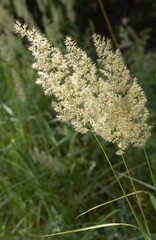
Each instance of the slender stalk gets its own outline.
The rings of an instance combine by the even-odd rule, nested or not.
[[[145,215],[142,207],[137,193],[136,193],[136,197],[140,210],[143,217],[143,218],[147,232],[150,237],[150,239],[152,239],[148,225],[148,223],[147,223]],[[136,190],[135,186],[132,179],[131,175],[126,162],[124,157],[122,154],[122,159],[128,175],[130,181],[134,192],[136,192]]]
[[[116,48],[118,49],[119,47],[118,43],[112,28],[106,12],[104,5],[102,1],[103,0],[98,0],[102,13],[106,23],[111,36],[113,42]]]
[[[115,171],[112,164],[111,163],[106,153],[99,140],[92,130],[91,131],[95,138],[103,153],[113,173],[122,191],[131,210],[132,214],[133,214],[138,225],[141,230],[142,228],[142,226],[132,206],[127,196],[126,195],[125,191]],[[142,229],[143,236],[145,240],[150,239],[148,238],[147,237],[147,236]]]
[[[146,158],[147,164],[149,169],[152,182],[155,189],[155,193],[156,191],[156,182],[154,178],[153,172],[152,171],[151,164],[149,159],[145,148],[144,149],[144,153]]]

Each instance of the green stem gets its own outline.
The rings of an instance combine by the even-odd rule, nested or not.
[[[145,148],[144,147],[144,152],[146,159],[147,163],[150,173],[150,174],[154,188],[155,188],[155,193],[156,191],[156,181],[154,180],[154,176],[152,171],[151,164],[149,159]]]
[[[139,227],[139,229],[143,229],[142,228],[142,227],[138,218],[128,198],[126,195],[125,191],[115,171],[112,164],[111,163],[105,151],[97,137],[92,130],[90,130],[94,136],[103,153],[113,173],[123,193],[125,198],[126,199],[129,206],[131,210],[131,212],[132,212]],[[148,239],[146,235],[143,230],[140,231],[144,234],[143,235],[144,239],[146,240]]]
[[[136,194],[137,201],[141,212],[141,214],[142,214],[145,225],[147,232],[150,237],[150,239],[152,239],[151,236],[150,232],[146,219],[144,212],[142,207],[137,193]],[[136,192],[136,190],[135,186],[132,179],[131,175],[126,162],[124,157],[122,154],[122,159],[128,175],[130,181],[134,192]]]

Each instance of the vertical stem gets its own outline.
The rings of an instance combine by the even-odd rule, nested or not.
[[[109,20],[105,9],[104,6],[103,2],[101,1],[103,0],[98,0],[102,13],[108,28],[113,42],[116,48],[117,48],[118,50],[119,46],[114,33]]]
[[[145,225],[147,232],[151,239],[152,239],[151,236],[150,232],[146,219],[144,212],[142,207],[137,193],[136,194],[137,201],[141,212],[141,214],[142,214]],[[122,159],[127,172],[129,178],[133,189],[133,191],[137,192],[136,191],[136,189],[131,176],[126,162],[124,157],[122,154]]]
[[[103,153],[113,173],[123,193],[125,198],[126,198],[128,204],[131,210],[131,212],[132,212],[139,227],[139,229],[142,229],[141,223],[140,222],[130,202],[127,196],[126,195],[125,191],[115,171],[112,164],[111,163],[105,151],[97,137],[92,130],[91,131],[95,138]],[[143,230],[141,231],[143,234],[143,236],[145,240],[149,239],[146,234],[145,234]]]
[[[153,185],[155,189],[155,193],[156,191],[156,184],[152,170],[150,161],[147,154],[146,150],[144,147],[144,152],[146,159],[147,163],[150,173]]]

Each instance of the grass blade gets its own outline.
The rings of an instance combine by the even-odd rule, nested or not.
[[[139,227],[136,226],[128,223],[106,223],[108,224],[103,224],[91,226],[83,228],[75,229],[67,231],[57,233],[51,234],[46,235],[42,236],[42,238],[56,236],[68,234],[81,232],[84,231],[92,230],[102,228],[104,228],[118,226],[130,227],[138,229],[142,234],[144,234]],[[147,237],[146,235],[147,239],[150,239]]]
[[[97,205],[96,206],[91,208],[77,216],[76,219],[84,215],[89,212],[101,207],[106,205],[117,201],[130,196],[135,195],[139,193],[144,193],[148,194],[148,192],[142,191],[137,191],[135,192],[134,192],[127,194],[124,196],[119,197],[115,199],[111,200],[101,204]]]

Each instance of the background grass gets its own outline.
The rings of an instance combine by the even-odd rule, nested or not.
[[[76,216],[91,207],[122,195],[117,183],[103,155],[92,134],[81,135],[75,132],[70,125],[58,122],[51,107],[51,99],[44,96],[41,89],[35,83],[37,75],[31,68],[32,59],[22,43],[9,27],[13,23],[15,15],[21,18],[20,11],[10,5],[7,1],[2,1],[0,8],[6,13],[11,13],[6,26],[1,25],[5,31],[1,32],[2,40],[2,51],[0,65],[0,183],[0,239],[11,240],[26,240],[41,239],[41,235],[76,228],[84,227],[96,224],[114,222],[125,222],[134,223],[134,219],[124,199],[89,213],[76,220]],[[121,45],[131,42],[130,47],[122,49],[124,56],[133,74],[137,76],[146,93],[148,100],[148,106],[151,114],[150,121],[153,126],[152,135],[146,147],[155,177],[156,168],[155,133],[156,114],[155,109],[156,71],[155,67],[156,56],[154,51],[146,48],[150,35],[146,32],[139,34],[136,41],[129,36],[128,28],[121,24],[120,37],[118,36]],[[94,59],[94,53],[88,36],[97,26],[91,19],[85,30],[86,36],[80,34],[78,25],[75,19],[78,14],[74,9],[74,1],[67,5],[61,1],[55,2],[51,1],[49,15],[55,11],[56,16],[51,23],[55,26],[55,31],[50,34],[51,25],[47,23],[48,19],[47,8],[41,5],[41,1],[36,1],[38,8],[42,9],[43,25],[52,41],[63,48],[62,39],[67,32],[75,37]],[[152,193],[155,192],[153,186],[143,150],[131,148],[126,153],[126,160],[135,182],[136,190],[146,190]],[[106,229],[97,230],[58,237],[57,239],[105,240],[132,239],[142,239],[139,233],[134,229],[113,227]],[[101,144],[106,150],[116,171],[127,193],[133,191],[120,157],[114,156],[115,146],[107,143],[100,139]],[[153,238],[156,239],[156,216],[148,195],[141,194],[140,198]],[[34,24],[37,19],[30,9],[25,7],[24,21],[28,19]],[[139,215],[138,205],[135,197],[131,195],[130,200]],[[63,27],[57,19],[61,11],[64,23]],[[27,7],[28,2],[24,1]]]

